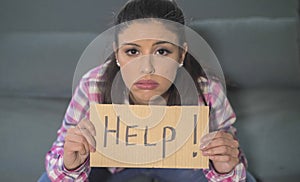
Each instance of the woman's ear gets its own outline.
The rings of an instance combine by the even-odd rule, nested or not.
[[[184,63],[185,57],[188,51],[188,46],[186,42],[185,42],[181,48],[182,50],[180,57],[179,63],[182,64]]]

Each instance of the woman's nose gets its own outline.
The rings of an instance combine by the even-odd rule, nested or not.
[[[153,64],[153,56],[149,55],[148,55],[144,57],[143,57],[141,61],[142,61],[141,66],[141,68],[140,69],[143,74],[153,74],[155,71]]]

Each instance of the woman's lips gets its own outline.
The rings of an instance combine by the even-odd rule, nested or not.
[[[159,85],[156,81],[150,80],[139,80],[139,81],[134,83],[134,84],[138,89],[147,90],[152,90],[158,87]]]

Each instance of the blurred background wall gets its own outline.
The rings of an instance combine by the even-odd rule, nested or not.
[[[73,75],[73,71],[85,47],[99,34],[112,26],[114,16],[127,0],[99,1],[94,0],[88,1],[75,0],[51,1],[46,1],[30,0],[26,1],[8,0],[1,0],[0,3],[0,39],[1,37],[0,50],[0,94],[5,95],[34,95],[59,97],[64,96],[68,97],[71,96],[71,82]],[[294,18],[297,14],[297,0],[243,0],[239,1],[235,0],[215,0],[211,1],[205,0],[188,0],[190,1],[179,0],[178,3],[182,8],[186,16],[187,22],[191,22],[197,20],[212,20],[217,19],[221,21],[232,20],[247,19],[255,17],[264,17],[268,19],[285,18]],[[52,74],[55,69],[56,74]],[[10,79],[5,79],[8,75]],[[50,76],[54,79],[49,80]]]

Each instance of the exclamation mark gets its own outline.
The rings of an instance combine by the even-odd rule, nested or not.
[[[193,144],[196,145],[197,143],[197,116],[198,115],[194,114],[194,140]],[[193,157],[194,159],[197,155],[197,152],[193,152]]]

